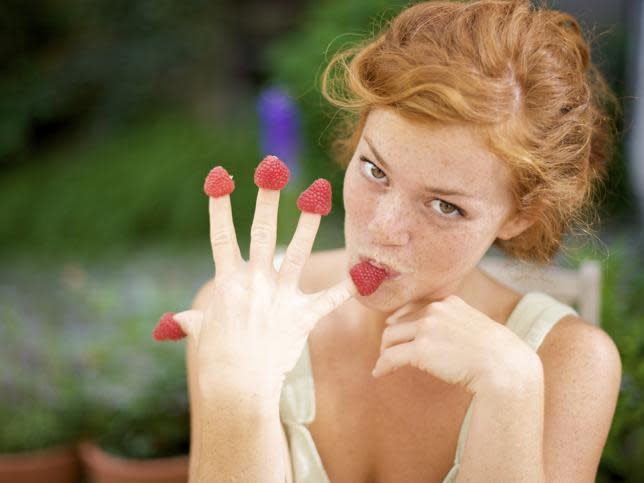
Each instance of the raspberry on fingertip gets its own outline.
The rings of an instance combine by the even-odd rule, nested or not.
[[[287,165],[275,155],[267,155],[260,163],[257,167],[254,174],[254,184],[260,188],[272,190],[280,190],[286,186],[288,182],[290,173]]]
[[[297,205],[300,210],[304,212],[308,212],[318,214],[324,216],[328,215],[331,210],[332,200],[332,190],[330,182],[323,178],[319,178],[312,183],[305,191],[300,194],[297,201]]]
[[[217,166],[211,170],[207,176],[204,183],[204,191],[208,196],[216,198],[228,195],[233,192],[235,188],[235,184],[232,178],[223,166]]]

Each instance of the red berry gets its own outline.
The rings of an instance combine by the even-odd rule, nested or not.
[[[376,267],[365,261],[354,265],[350,270],[350,275],[360,294],[364,296],[369,295],[376,291],[377,289],[385,279],[387,274],[386,270]]]
[[[331,211],[332,197],[332,193],[331,184],[325,178],[319,178],[312,183],[298,198],[297,203],[298,208],[302,211],[318,214],[325,216]]]
[[[257,186],[264,189],[275,190],[281,190],[288,183],[289,177],[289,170],[286,164],[277,157],[272,155],[267,155],[260,163],[257,167],[254,174],[254,181]]]
[[[235,185],[232,178],[224,168],[220,166],[217,166],[211,170],[207,176],[204,183],[204,191],[208,196],[216,198],[227,195],[234,191]]]
[[[187,335],[183,331],[178,323],[173,319],[174,313],[172,312],[167,312],[163,314],[158,322],[156,327],[153,332],[153,338],[158,341],[167,340],[178,340],[183,338]]]

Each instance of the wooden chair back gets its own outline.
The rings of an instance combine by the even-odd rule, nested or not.
[[[480,268],[501,282],[520,292],[541,291],[576,309],[582,319],[600,327],[601,265],[597,260],[583,260],[578,269],[567,268],[553,265],[542,267],[519,264],[515,261],[497,256],[484,256],[479,265]]]

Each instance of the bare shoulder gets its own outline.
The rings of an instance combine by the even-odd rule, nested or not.
[[[305,293],[313,293],[328,287],[342,280],[344,275],[345,261],[345,248],[338,248],[340,249],[325,250],[312,253],[304,266],[300,280],[300,289]],[[215,281],[214,277],[205,282],[198,290],[192,302],[192,308],[197,309],[203,309],[210,292],[214,289]]]
[[[611,425],[619,395],[622,369],[619,351],[611,337],[603,330],[574,315],[570,315],[561,319],[547,335],[538,351],[543,367],[545,398],[544,442],[544,458],[548,463],[546,470],[548,479],[560,479],[564,481],[593,481]]]
[[[612,338],[602,329],[573,314],[562,318],[547,335],[539,349],[538,353],[544,363],[558,363],[577,358],[591,358],[597,363],[607,364],[616,369],[616,365],[620,365],[620,358],[618,349]]]

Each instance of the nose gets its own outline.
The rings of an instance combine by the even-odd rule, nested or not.
[[[410,238],[409,230],[407,226],[411,211],[406,206],[402,199],[394,194],[388,194],[380,199],[373,211],[373,216],[368,226],[368,230],[373,238],[374,242],[386,245],[404,245],[408,243]]]

